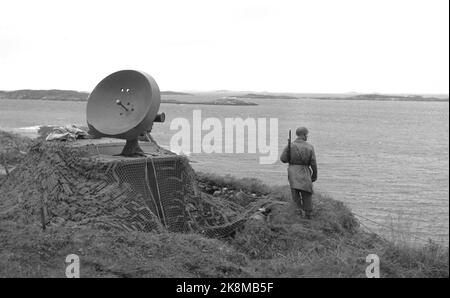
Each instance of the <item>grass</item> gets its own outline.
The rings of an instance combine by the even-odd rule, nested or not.
[[[273,199],[289,203],[275,206],[269,215],[266,223],[250,220],[244,228],[227,241],[235,250],[243,253],[251,260],[252,272],[259,277],[279,276],[284,277],[365,277],[366,256],[370,254],[376,254],[380,257],[381,277],[449,277],[448,259],[449,255],[448,247],[444,247],[431,241],[421,247],[399,239],[410,239],[404,235],[393,242],[362,229],[358,221],[347,207],[341,202],[317,193],[313,197],[314,207],[313,220],[309,221],[303,219],[296,214],[295,207],[291,202],[289,187],[269,187],[253,179],[237,179],[230,176],[220,176],[200,173],[199,180],[204,182],[209,181],[222,187],[241,189],[258,193],[268,194]],[[394,231],[398,235],[398,228]]]
[[[64,277],[66,256],[73,253],[78,254],[81,260],[81,275],[85,277],[302,277],[365,277],[365,257],[375,252],[381,259],[381,277],[448,277],[448,249],[432,243],[420,248],[396,245],[359,229],[358,224],[344,204],[316,194],[314,199],[316,204],[315,216],[311,222],[297,216],[291,204],[274,206],[266,223],[252,219],[232,237],[224,239],[209,239],[197,234],[124,232],[99,230],[88,228],[49,227],[44,233],[38,226],[22,225],[9,221],[1,221],[0,226],[0,241],[3,245],[0,254],[0,277]]]
[[[223,239],[213,239],[192,233],[154,233],[109,231],[87,227],[50,226],[43,232],[39,226],[18,223],[0,213],[0,277],[65,277],[65,256],[75,253],[81,257],[81,277],[365,277],[366,255],[377,254],[380,259],[381,277],[449,277],[449,248],[430,242],[420,247],[412,246],[406,241],[390,241],[364,230],[349,208],[341,202],[316,192],[313,197],[314,206],[313,219],[309,221],[299,216],[290,198],[290,192],[288,186],[270,187],[253,178],[239,179],[229,175],[221,176],[198,172],[198,182],[213,190],[224,188],[243,191],[265,199],[269,198],[272,203],[267,206],[268,215],[251,217],[244,226],[231,236]],[[9,161],[12,165],[21,159]]]
[[[207,173],[197,172],[197,178],[199,182],[207,183],[215,186],[221,188],[226,187],[230,189],[239,190],[243,189],[248,192],[253,193],[257,195],[263,195],[267,194],[271,192],[271,188],[263,183],[259,180],[254,178],[237,178],[231,175],[222,176],[212,173]]]
[[[80,271],[82,277],[226,277],[230,276],[241,277],[249,277],[249,273],[245,272],[246,261],[245,256],[236,252],[218,240],[204,238],[195,234],[156,233],[122,232],[117,232],[89,229],[49,228],[44,232],[37,227],[31,226],[23,226],[10,222],[0,222],[0,239],[2,246],[0,253],[0,277],[65,277],[65,259],[68,254],[77,254],[80,258]]]
[[[8,175],[11,169],[17,164],[21,162],[32,141],[30,138],[24,137],[14,133],[2,131],[0,131],[0,178],[5,175]]]

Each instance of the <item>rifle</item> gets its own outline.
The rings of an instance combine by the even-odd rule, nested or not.
[[[292,162],[291,161],[291,130],[289,130],[288,141],[287,157],[288,163]]]

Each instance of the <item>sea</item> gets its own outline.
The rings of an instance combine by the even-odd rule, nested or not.
[[[322,100],[305,96],[298,99],[248,99],[257,106],[230,106],[187,104],[161,104],[160,111],[166,113],[166,122],[153,124],[152,135],[159,144],[170,149],[172,140],[181,129],[174,124],[181,118],[194,125],[193,113],[200,111],[202,120],[213,117],[223,124],[227,119],[267,119],[266,128],[268,135],[270,119],[276,119],[277,127],[272,130],[272,138],[277,142],[273,147],[272,154],[280,154],[287,143],[288,131],[300,126],[307,126],[310,132],[309,140],[315,148],[319,171],[318,179],[314,186],[315,191],[346,203],[359,218],[364,227],[393,240],[404,239],[409,242],[422,244],[431,240],[448,246],[449,236],[449,102],[441,102],[342,100]],[[33,136],[40,125],[64,125],[69,124],[86,125],[86,103],[70,101],[22,100],[0,99],[0,129],[18,132],[25,135]],[[207,153],[194,150],[183,152],[188,155],[195,170],[225,175],[257,178],[270,185],[287,185],[287,166],[276,159],[274,163],[262,164],[260,157],[266,155],[257,150],[250,153],[247,145],[243,153]],[[173,96],[184,101],[207,101],[217,99],[225,94],[206,93],[189,96]],[[233,136],[235,142],[247,143],[249,137],[249,133]],[[202,133],[201,139],[209,132],[206,128]]]

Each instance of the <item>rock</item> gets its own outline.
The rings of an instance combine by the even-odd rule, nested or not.
[[[259,208],[258,210],[261,214],[266,215],[269,213],[270,213],[270,209],[263,208]]]
[[[187,204],[185,209],[188,211],[193,211],[197,209],[192,203],[189,203]]]
[[[244,192],[240,191],[239,192],[235,194],[237,200],[238,199],[240,201],[245,201],[247,199],[247,195]]]
[[[266,220],[266,216],[262,213],[260,212],[258,212],[254,214],[249,218],[252,220],[264,222]]]
[[[52,226],[58,226],[62,225],[65,221],[65,219],[61,217],[57,217],[53,219],[51,223]]]

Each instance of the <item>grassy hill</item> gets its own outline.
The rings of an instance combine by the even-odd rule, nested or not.
[[[209,238],[196,233],[150,232],[126,232],[79,224],[67,224],[63,222],[53,222],[43,231],[40,226],[21,220],[13,215],[18,212],[17,208],[25,208],[32,213],[35,202],[29,198],[21,198],[21,193],[4,196],[1,184],[9,182],[6,176],[0,177],[0,241],[2,245],[0,252],[0,277],[65,277],[65,256],[75,253],[81,258],[81,277],[307,277],[365,277],[366,255],[377,254],[380,259],[381,277],[449,277],[448,248],[437,245],[431,241],[423,247],[412,247],[407,243],[394,243],[364,229],[349,209],[341,202],[317,193],[313,196],[314,205],[313,220],[306,220],[299,216],[291,202],[289,187],[270,187],[253,178],[238,179],[229,175],[222,176],[206,173],[197,173],[197,183],[201,192],[207,194],[214,194],[218,203],[232,201],[238,210],[248,203],[246,199],[250,196],[253,200],[266,200],[272,203],[267,206],[265,213],[257,212],[250,216],[242,227],[225,238]],[[4,139],[17,140],[17,144],[24,144],[24,140],[16,135],[2,133],[0,145],[4,150]],[[19,159],[8,160],[12,165],[23,162]],[[59,207],[67,209],[67,214],[71,213],[71,205]],[[38,148],[30,142],[29,148]],[[91,210],[85,210],[84,219]]]

